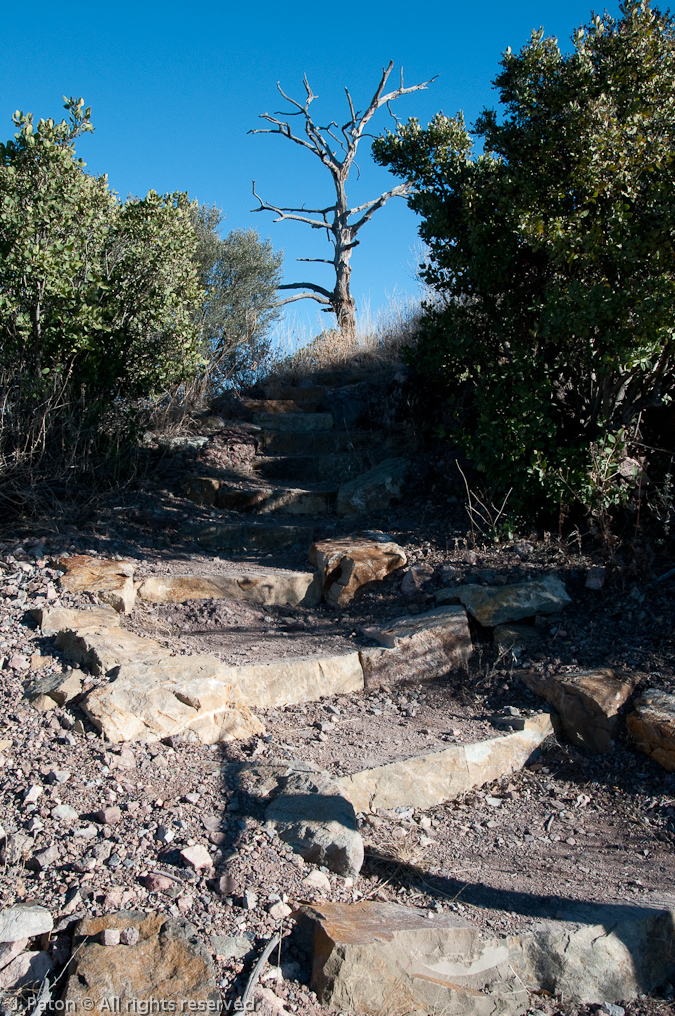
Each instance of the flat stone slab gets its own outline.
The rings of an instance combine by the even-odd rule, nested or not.
[[[675,695],[656,689],[648,689],[634,703],[635,709],[626,717],[626,724],[638,748],[669,772],[675,772]]]
[[[58,561],[59,568],[65,570],[66,574],[60,578],[61,589],[71,592],[83,592],[95,594],[101,601],[108,604],[121,613],[131,613],[135,601],[134,574],[136,565],[134,561],[124,560],[99,559],[85,555],[75,555]]]
[[[195,1012],[216,1013],[220,1011],[221,999],[210,954],[192,926],[185,921],[171,919],[166,914],[125,911],[98,917],[86,918],[75,927],[73,956],[63,997],[64,1012],[110,1013],[111,1005],[118,1006],[121,1013],[158,1011],[151,1006],[161,1004],[164,1012],[186,1013]],[[127,928],[137,929],[139,938],[136,945],[102,945],[101,940],[104,931],[122,932]]]
[[[46,908],[36,905],[16,905],[0,911],[0,943],[10,943],[23,939],[27,939],[50,932],[53,928],[53,920],[50,912]]]
[[[254,708],[270,708],[304,702],[316,701],[321,698],[363,691],[364,679],[358,651],[350,653],[327,657],[289,658],[268,663],[241,665],[230,669],[240,688],[243,702]]]
[[[329,431],[334,427],[334,419],[332,414],[328,412],[320,413],[306,413],[301,412],[271,413],[255,412],[253,418],[255,423],[268,431],[285,432],[306,432]]]
[[[313,528],[306,526],[275,526],[269,525],[216,523],[207,525],[187,526],[182,531],[183,535],[205,546],[237,552],[249,550],[264,551],[272,551],[289,548],[297,544],[308,546],[312,542]]]
[[[459,667],[465,666],[472,651],[472,642],[465,609],[457,606],[444,606],[418,615],[405,615],[382,625],[363,628],[363,634],[379,643],[384,648],[369,648],[360,650],[365,686],[369,688],[409,679],[433,679]]]
[[[265,734],[264,726],[246,705],[236,679],[237,668],[228,667],[213,656],[167,657],[159,663],[131,663],[121,666],[115,680],[90,691],[81,704],[87,715],[113,744],[132,740],[151,742],[173,735],[183,734],[207,744]]]
[[[197,575],[153,576],[145,579],[138,590],[139,599],[155,603],[181,603],[195,599],[237,599],[264,605],[315,606],[321,599],[320,577],[314,572],[284,572],[280,571],[257,575],[249,573],[218,575]]]
[[[436,595],[436,603],[441,604],[462,603],[478,623],[485,627],[492,627],[535,615],[556,613],[564,609],[571,601],[561,580],[555,575],[549,575],[542,579],[502,586],[484,587],[477,585],[463,585],[439,591]]]
[[[69,672],[48,674],[37,678],[31,682],[24,692],[24,696],[37,711],[46,711],[65,704],[78,696],[82,691],[84,675],[80,670],[73,670]]]
[[[405,806],[427,809],[445,801],[455,798],[473,788],[478,787],[521,769],[534,751],[555,730],[551,714],[543,713],[525,719],[524,728],[512,733],[478,742],[453,746],[443,751],[419,756],[342,777],[340,781],[352,801],[357,812],[366,812],[381,808],[389,809]]]
[[[520,671],[520,678],[531,691],[545,699],[558,712],[563,730],[571,742],[599,753],[612,752],[619,723],[619,711],[633,692],[642,675],[630,673],[617,673],[609,669],[596,669],[575,674],[547,675],[534,671]]]
[[[187,497],[195,503],[209,505],[225,510],[245,512],[255,514],[271,514],[277,512],[300,515],[304,514],[315,515],[327,514],[333,508],[337,494],[337,487],[333,490],[315,490],[302,487],[265,485],[261,483],[235,483],[212,477],[188,476],[183,479],[183,489]]]
[[[555,920],[540,921],[532,931],[503,937],[482,936],[475,927],[454,914],[427,916],[427,911],[390,903],[363,901],[354,904],[330,903],[302,907],[292,915],[297,924],[296,941],[312,960],[311,986],[322,1004],[334,1010],[379,1014],[416,1011],[455,1014],[520,1014],[531,1006],[530,992],[538,991],[579,1004],[591,1005],[628,1000],[653,992],[671,978],[675,943],[675,908],[639,906],[620,903],[596,904],[560,904]]]
[[[351,602],[357,589],[368,583],[381,580],[393,571],[405,565],[408,561],[404,550],[384,533],[359,534],[341,539],[327,539],[312,544],[309,551],[309,561],[319,572],[326,601],[341,606]]]
[[[409,461],[403,458],[388,458],[369,470],[350,480],[341,487],[338,493],[336,509],[338,516],[353,516],[383,509],[389,506],[392,500],[400,500],[403,495],[405,479],[409,469]]]

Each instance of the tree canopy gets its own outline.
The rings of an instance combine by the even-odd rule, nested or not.
[[[597,16],[573,34],[573,51],[563,54],[556,40],[537,30],[519,53],[505,52],[496,82],[503,110],[485,110],[469,133],[461,116],[437,115],[425,130],[414,118],[374,142],[374,158],[416,187],[408,203],[423,219],[420,232],[431,252],[422,274],[440,298],[427,312],[415,362],[427,374],[444,378],[457,409],[458,431],[478,467],[497,479],[553,501],[583,496],[589,481],[589,454],[609,434],[623,437],[646,407],[662,404],[674,395],[673,340],[675,325],[675,39],[673,20],[646,0],[628,0],[619,19]],[[477,154],[472,133],[484,146]]]

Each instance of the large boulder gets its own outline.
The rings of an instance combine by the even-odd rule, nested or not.
[[[100,559],[85,555],[75,555],[60,560],[57,565],[67,573],[60,580],[61,588],[70,592],[95,594],[100,601],[108,604],[121,613],[131,613],[135,599],[134,576],[136,564],[129,560]]]
[[[124,665],[135,663],[158,663],[169,656],[169,652],[153,639],[139,636],[125,629],[100,625],[93,626],[60,629],[56,637],[56,645],[62,652],[67,661],[85,666],[95,675],[106,674],[110,676]]]
[[[530,690],[545,699],[558,712],[563,730],[571,742],[601,753],[612,752],[619,722],[619,711],[633,692],[641,675],[628,673],[616,673],[609,669],[598,669],[574,674],[548,675],[534,671],[522,671],[520,677]]]
[[[462,603],[478,623],[485,627],[492,627],[539,614],[557,613],[566,607],[571,601],[561,580],[554,574],[533,581],[501,586],[462,585],[439,591],[436,596],[436,603],[441,604]]]
[[[380,625],[363,628],[363,634],[380,644],[381,648],[367,648],[360,651],[365,687],[372,688],[411,679],[432,679],[443,675],[454,669],[465,666],[472,651],[472,641],[465,610],[461,607],[445,606],[417,615],[406,615]]]
[[[364,690],[364,678],[359,653],[355,651],[337,655],[321,657],[290,657],[266,663],[244,664],[231,668],[232,679],[236,680],[245,704],[254,708],[270,708],[303,702],[317,701],[321,698],[349,694]]]
[[[342,606],[350,603],[357,589],[368,583],[381,580],[393,571],[405,565],[407,561],[405,551],[382,532],[366,532],[340,539],[327,539],[312,544],[309,551],[309,561],[317,570],[321,578],[323,595],[327,602]]]
[[[675,695],[656,689],[648,689],[634,703],[635,709],[627,717],[626,724],[639,749],[668,771],[675,772]]]
[[[452,1016],[493,1016],[500,1013],[523,1012],[529,1005],[527,988],[510,969],[507,941],[483,940],[478,928],[456,914],[446,913],[429,919],[427,911],[394,903],[362,901],[354,904],[332,903],[303,907],[294,914],[299,942],[310,954],[312,962],[311,986],[322,1005],[331,1009],[354,1013],[442,1012]]]
[[[387,508],[391,502],[402,499],[405,481],[409,468],[409,461],[403,458],[388,458],[364,473],[345,483],[338,491],[336,510],[338,515],[353,516]]]
[[[266,820],[274,825],[279,836],[307,861],[318,865],[322,865],[343,876],[355,876],[362,866],[364,855],[363,841],[357,827],[354,806],[340,783],[325,773],[296,771],[275,778],[274,798],[266,809]]]
[[[561,904],[554,920],[541,920],[533,930],[503,937],[483,935],[477,927],[454,914],[429,916],[427,911],[390,903],[363,901],[354,904],[330,903],[302,907],[295,912],[297,945],[309,955],[312,965],[311,986],[322,1004],[336,1010],[373,1013],[422,1011],[455,1014],[521,1014],[531,1005],[530,992],[565,998],[576,1005],[614,1003],[646,995],[672,979],[672,958],[675,945],[675,912],[672,908],[615,904]]]
[[[98,917],[84,918],[75,928],[73,955],[63,996],[64,1012],[124,1013],[155,1012],[151,1005],[161,1004],[163,1012],[219,1012],[221,1000],[210,955],[192,926],[185,921],[169,919],[166,914],[125,911]],[[103,945],[103,934],[107,931],[124,932],[132,928],[139,934],[135,945]]]
[[[75,630],[79,628],[95,626],[120,627],[120,614],[110,606],[92,606],[85,610],[65,607],[36,608],[30,612],[34,620],[39,624],[42,634],[46,636],[56,635],[59,631],[67,629]]]

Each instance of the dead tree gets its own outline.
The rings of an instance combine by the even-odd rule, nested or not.
[[[350,117],[340,128],[335,120],[322,127],[315,124],[310,113],[310,106],[315,97],[305,75],[304,80],[306,99],[303,104],[286,95],[278,82],[277,87],[282,97],[294,107],[286,116],[300,116],[304,121],[305,139],[294,134],[289,123],[267,113],[261,115],[272,127],[253,130],[248,133],[278,134],[311,151],[331,174],[336,194],[335,204],[320,209],[279,207],[264,201],[257,193],[253,181],[253,194],[261,205],[252,211],[272,211],[278,216],[274,221],[292,220],[304,223],[315,229],[324,229],[335,250],[333,259],[303,258],[297,260],[333,264],[335,272],[335,285],[332,291],[311,282],[300,282],[281,285],[280,290],[302,290],[280,301],[280,305],[308,298],[324,304],[324,309],[335,314],[338,326],[343,333],[353,334],[355,330],[355,305],[350,291],[351,253],[360,242],[356,237],[360,230],[389,199],[410,194],[411,184],[403,183],[374,199],[350,209],[346,193],[346,183],[366,127],[378,110],[401,96],[426,88],[434,79],[404,88],[402,71],[399,88],[387,93],[383,90],[394,66],[392,60],[383,72],[377,88],[365,112],[356,111],[350,92],[345,88]]]

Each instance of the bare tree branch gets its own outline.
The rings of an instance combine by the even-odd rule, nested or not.
[[[282,300],[278,301],[278,306],[282,306],[304,299],[312,299],[322,304],[326,305],[326,307],[332,309],[332,300],[325,298],[313,293],[307,292],[309,293],[302,293],[287,297]]]
[[[330,171],[336,195],[335,204],[321,209],[276,206],[263,200],[257,193],[253,182],[253,194],[261,205],[253,211],[272,211],[277,217],[275,221],[289,220],[301,222],[315,229],[324,229],[336,253],[332,260],[321,258],[300,258],[299,261],[332,264],[335,270],[335,288],[331,291],[310,283],[284,284],[280,289],[302,289],[302,293],[286,298],[283,303],[309,298],[328,305],[336,315],[339,327],[346,332],[353,332],[355,325],[355,306],[350,290],[350,259],[352,251],[359,243],[355,235],[390,198],[406,196],[413,189],[409,183],[404,183],[370,201],[349,209],[346,192],[346,183],[352,166],[356,166],[356,155],[359,143],[366,134],[366,127],[379,109],[386,105],[392,117],[391,103],[401,96],[426,89],[436,78],[406,88],[401,70],[399,88],[384,92],[394,65],[392,60],[384,70],[365,112],[356,109],[349,90],[345,87],[350,119],[340,127],[334,119],[323,126],[315,124],[309,107],[316,98],[305,74],[303,81],[306,97],[303,103],[286,94],[277,82],[277,88],[281,96],[292,107],[288,112],[264,113],[259,117],[273,126],[251,130],[250,134],[278,134],[310,151]],[[289,123],[280,116],[304,118],[304,138],[293,132]],[[321,216],[321,220],[311,216]]]
[[[301,283],[297,283],[283,284],[278,287],[280,289],[301,289],[305,288],[324,296],[330,300],[333,294],[322,286],[312,283],[303,282]]]

